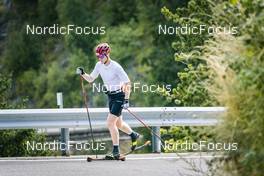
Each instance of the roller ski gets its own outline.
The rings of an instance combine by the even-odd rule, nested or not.
[[[120,161],[125,161],[126,157],[125,156],[117,155],[116,156],[112,154],[109,154],[103,157],[97,157],[99,158],[91,157],[87,157],[87,162],[96,161],[101,161],[99,160],[104,161],[109,160],[109,161],[113,160]]]
[[[96,161],[104,161],[108,160],[113,161],[113,160],[120,161],[124,161],[126,160],[126,156],[136,151],[140,150],[145,147],[151,144],[151,142],[150,141],[146,141],[144,144],[139,146],[133,147],[133,151],[131,146],[131,150],[123,154],[119,154],[115,155],[113,153],[111,154],[105,155],[107,156],[97,158],[95,157],[87,157],[87,162]]]

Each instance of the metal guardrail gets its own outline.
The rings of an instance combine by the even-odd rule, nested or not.
[[[84,127],[88,127],[89,123],[87,117],[86,109],[82,108],[78,108],[64,109],[60,108],[60,109],[19,109],[0,110],[0,129],[12,129],[35,128],[61,128],[61,141],[68,143],[69,139],[69,128]],[[152,127],[156,134],[160,135],[160,126],[171,126],[175,125],[180,126],[209,126],[216,125],[219,121],[220,117],[225,111],[225,107],[146,107],[139,108],[128,108],[134,113],[138,115],[147,125]],[[93,128],[99,128],[106,127],[106,118],[109,111],[108,108],[89,108],[90,115]],[[123,110],[123,119],[132,127],[139,127],[143,126],[127,111]],[[152,144],[153,152],[160,152],[161,150],[160,140],[154,135],[152,137]],[[70,151],[65,151],[62,155],[69,155]]]
[[[58,128],[81,127],[87,127],[88,123],[86,111],[84,108],[71,108],[69,109],[66,108],[62,109],[19,109],[0,110],[0,129],[10,129],[33,128]],[[140,117],[150,126],[170,126],[174,125],[181,126],[211,126],[216,124],[219,120],[219,116],[225,112],[225,107],[146,107],[142,107],[140,108],[131,108],[129,109]],[[98,128],[106,126],[106,119],[108,112],[108,108],[91,108],[89,109],[93,127]],[[142,125],[130,114],[124,110],[123,113],[123,118],[127,123],[133,127],[139,127]]]

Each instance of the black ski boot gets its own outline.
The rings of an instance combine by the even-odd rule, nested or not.
[[[140,136],[141,135],[133,131],[130,135],[131,139],[131,149],[132,151],[136,149],[135,148],[137,147],[137,140]]]
[[[113,148],[113,149],[112,153],[106,155],[105,158],[105,159],[110,160],[119,160],[120,156],[119,147],[118,145],[114,145]]]
[[[119,160],[120,158],[120,154],[119,153],[117,154],[109,153],[111,154],[107,154],[105,157],[106,160]]]

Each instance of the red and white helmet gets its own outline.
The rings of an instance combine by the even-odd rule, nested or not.
[[[106,54],[106,55],[110,53],[111,49],[109,45],[106,43],[102,43],[98,45],[97,44],[95,51],[97,55],[99,55]]]

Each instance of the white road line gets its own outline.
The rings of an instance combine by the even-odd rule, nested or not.
[[[128,157],[125,159],[130,160],[164,160],[181,159],[181,158],[188,159],[208,159],[221,157],[221,155],[217,156],[207,155],[209,156],[181,156],[183,157],[175,156],[167,157],[163,156],[157,157],[159,156],[153,157],[132,157],[130,158]],[[0,162],[50,162],[67,161],[86,161],[86,158],[59,158],[57,159],[5,159],[1,160],[0,158]]]
[[[7,160],[9,159],[4,160],[0,160],[0,162],[50,162],[65,161],[85,161],[84,157],[83,159],[13,159]]]
[[[217,158],[222,156],[185,156],[181,157],[177,156],[175,157],[151,157],[149,158],[150,157],[135,158],[137,157],[133,158],[127,158],[127,160],[161,160],[165,159],[163,160],[170,159],[182,159],[180,158],[189,159],[202,159]]]

